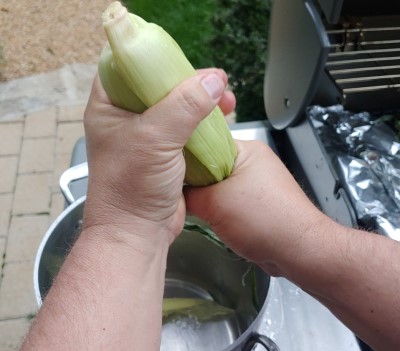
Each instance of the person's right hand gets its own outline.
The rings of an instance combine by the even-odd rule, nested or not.
[[[318,210],[309,200],[282,163],[268,147],[258,142],[238,142],[238,156],[232,176],[219,183],[205,188],[190,188],[186,190],[187,210],[209,223],[221,239],[238,254],[254,262],[270,275],[285,277],[322,303],[357,335],[375,350],[398,350],[400,343],[398,328],[386,328],[387,325],[398,325],[400,318],[400,300],[397,293],[400,285],[400,243],[383,236],[348,228],[335,222]]]
[[[233,172],[230,177],[219,183],[206,187],[196,188],[190,187],[185,189],[186,206],[188,211],[208,223],[220,238],[224,242],[236,253],[260,265],[272,275],[281,275],[279,267],[282,260],[295,258],[297,245],[304,235],[318,226],[325,217],[310,201],[281,161],[268,146],[260,142],[251,142],[237,141],[238,155]]]

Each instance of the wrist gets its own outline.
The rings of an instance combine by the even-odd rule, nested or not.
[[[139,218],[135,218],[129,215],[129,218],[119,217],[119,223],[105,221],[104,224],[85,223],[81,235],[87,241],[94,246],[109,247],[119,251],[125,251],[138,253],[142,255],[152,257],[159,251],[167,251],[171,242],[171,233],[164,227],[158,224]]]
[[[117,233],[134,233],[133,229],[137,228],[141,231],[147,232],[150,240],[153,239],[155,243],[159,242],[161,234],[168,237],[170,245],[182,230],[186,210],[183,199],[177,199],[176,204],[166,204],[161,202],[160,206],[155,205],[151,206],[145,201],[137,201],[124,197],[117,191],[112,191],[108,188],[94,187],[93,182],[89,181],[89,187],[85,203],[84,218],[84,228],[96,227],[100,228],[105,227],[117,229]],[[150,238],[154,236],[157,238]]]

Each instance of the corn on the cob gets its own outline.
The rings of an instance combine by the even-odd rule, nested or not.
[[[132,103],[126,99],[130,94],[142,102],[144,106],[149,107],[157,103],[162,99],[176,86],[184,80],[196,74],[195,70],[191,65],[176,42],[160,27],[152,23],[148,23],[139,17],[128,13],[126,9],[118,2],[113,2],[103,14],[103,24],[112,53],[107,52],[107,45],[103,52],[103,58],[99,63],[100,76],[105,77],[106,92],[113,90],[120,92],[109,93],[110,99],[116,101],[121,106],[135,112],[142,112],[135,109],[136,102]],[[237,151],[234,142],[221,110],[217,106],[210,115],[200,123],[185,146],[184,153],[186,164],[185,182],[190,185],[201,186],[211,184],[222,180],[231,174]],[[117,83],[121,79],[124,83]]]
[[[137,113],[141,113],[145,111],[146,107],[142,102],[128,87],[118,72],[116,68],[111,49],[109,44],[107,43],[104,47],[100,55],[98,66],[98,72],[103,87],[111,101],[116,106]]]
[[[186,318],[192,318],[202,323],[204,322],[217,320],[232,317],[236,312],[232,309],[221,305],[215,302],[215,301],[197,298],[164,298],[162,311],[163,323],[176,319],[177,317]]]

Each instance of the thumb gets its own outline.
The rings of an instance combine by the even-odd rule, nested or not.
[[[175,88],[161,101],[144,112],[142,122],[153,126],[157,126],[158,131],[162,134],[163,140],[181,148],[185,145],[187,141],[201,120],[208,116],[217,105],[223,94],[225,89],[225,83],[220,76],[214,73],[199,74],[184,81]]]

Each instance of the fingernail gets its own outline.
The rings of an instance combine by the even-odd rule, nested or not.
[[[224,91],[225,87],[223,82],[221,78],[217,75],[213,73],[212,73],[202,78],[201,83],[204,88],[207,92],[210,97],[216,102],[220,99]]]

